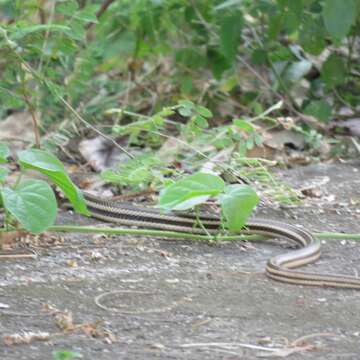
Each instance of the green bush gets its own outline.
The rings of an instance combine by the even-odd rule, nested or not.
[[[358,55],[356,51],[356,36],[360,29],[359,0],[256,0],[200,0],[196,1],[174,0],[115,0],[102,12],[101,1],[81,1],[71,0],[43,1],[41,7],[37,0],[18,1],[2,0],[0,6],[2,25],[0,29],[0,68],[2,72],[0,83],[0,119],[9,111],[26,107],[39,111],[43,130],[50,124],[69,117],[68,111],[59,100],[59,96],[65,97],[69,104],[89,118],[103,120],[103,111],[120,105],[141,112],[144,101],[157,100],[153,106],[157,110],[185,96],[216,111],[223,102],[231,98],[241,107],[243,114],[259,113],[282,97],[286,99],[287,111],[297,110],[316,117],[320,121],[328,121],[343,105],[353,110],[358,103],[360,91]],[[305,94],[299,97],[296,90],[304,85]],[[138,90],[128,98],[133,86]],[[30,72],[25,64],[30,65],[36,72]],[[172,91],[161,91],[165,86]]]

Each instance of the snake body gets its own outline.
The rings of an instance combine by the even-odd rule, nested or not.
[[[266,263],[266,274],[270,279],[292,284],[331,287],[360,289],[360,278],[333,274],[322,274],[299,271],[294,269],[313,262],[319,258],[321,253],[321,244],[310,232],[289,224],[265,219],[256,218],[247,222],[241,234],[258,234],[273,238],[284,238],[296,243],[299,248],[291,252],[273,257]],[[108,222],[129,226],[135,226],[145,228],[199,234],[205,234],[204,227],[208,233],[213,234],[218,233],[221,229],[221,219],[216,215],[200,214],[201,227],[196,216],[192,214],[182,213],[162,213],[157,209],[120,203],[100,198],[84,192],[84,196],[88,209],[93,217]]]

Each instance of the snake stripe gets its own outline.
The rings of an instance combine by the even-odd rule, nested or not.
[[[296,243],[298,247],[296,250],[270,258],[266,266],[266,275],[273,280],[291,284],[315,286],[360,289],[360,278],[356,277],[334,274],[322,274],[293,270],[297,268],[314,262],[321,256],[321,245],[319,240],[315,239],[310,232],[289,224],[265,219],[256,218],[249,221],[240,233],[264,235],[271,238],[283,238]],[[199,226],[194,214],[162,213],[157,209],[131,205],[99,198],[84,192],[85,200],[92,217],[109,222],[129,226],[201,234],[205,233],[203,228]],[[200,220],[203,227],[210,233],[218,233],[221,228],[221,219],[215,215],[200,214]]]

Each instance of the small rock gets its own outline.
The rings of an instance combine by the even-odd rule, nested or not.
[[[318,302],[322,302],[323,303],[327,301],[327,299],[325,298],[318,298],[318,300],[317,298]]]

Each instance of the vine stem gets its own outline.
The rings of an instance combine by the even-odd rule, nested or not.
[[[165,238],[191,240],[210,242],[208,235],[203,235],[187,233],[169,231],[145,229],[131,229],[111,227],[83,226],[73,225],[55,225],[50,227],[45,231],[50,232],[64,232],[105,234],[112,235],[123,235],[146,236]],[[317,233],[313,233],[313,236],[318,239],[350,240],[360,240],[360,233],[347,233],[325,232],[319,232]],[[241,241],[245,240],[250,241],[259,241],[268,239],[268,237],[260,235],[222,235],[220,234],[213,237],[214,240],[219,241]],[[5,228],[0,228],[0,233],[9,231]]]
[[[352,233],[344,233],[326,232],[322,232],[313,234],[317,239],[324,239],[343,240],[360,240],[360,234]]]
[[[209,242],[209,237],[207,234],[203,235],[170,231],[146,229],[134,229],[105,227],[87,226],[65,225],[56,225],[48,228],[47,231],[54,232],[67,232],[90,233],[99,233],[111,235],[124,235],[147,236],[162,238],[190,240]],[[261,240],[266,239],[266,237],[258,235],[215,235],[211,237],[211,241],[222,241]]]

